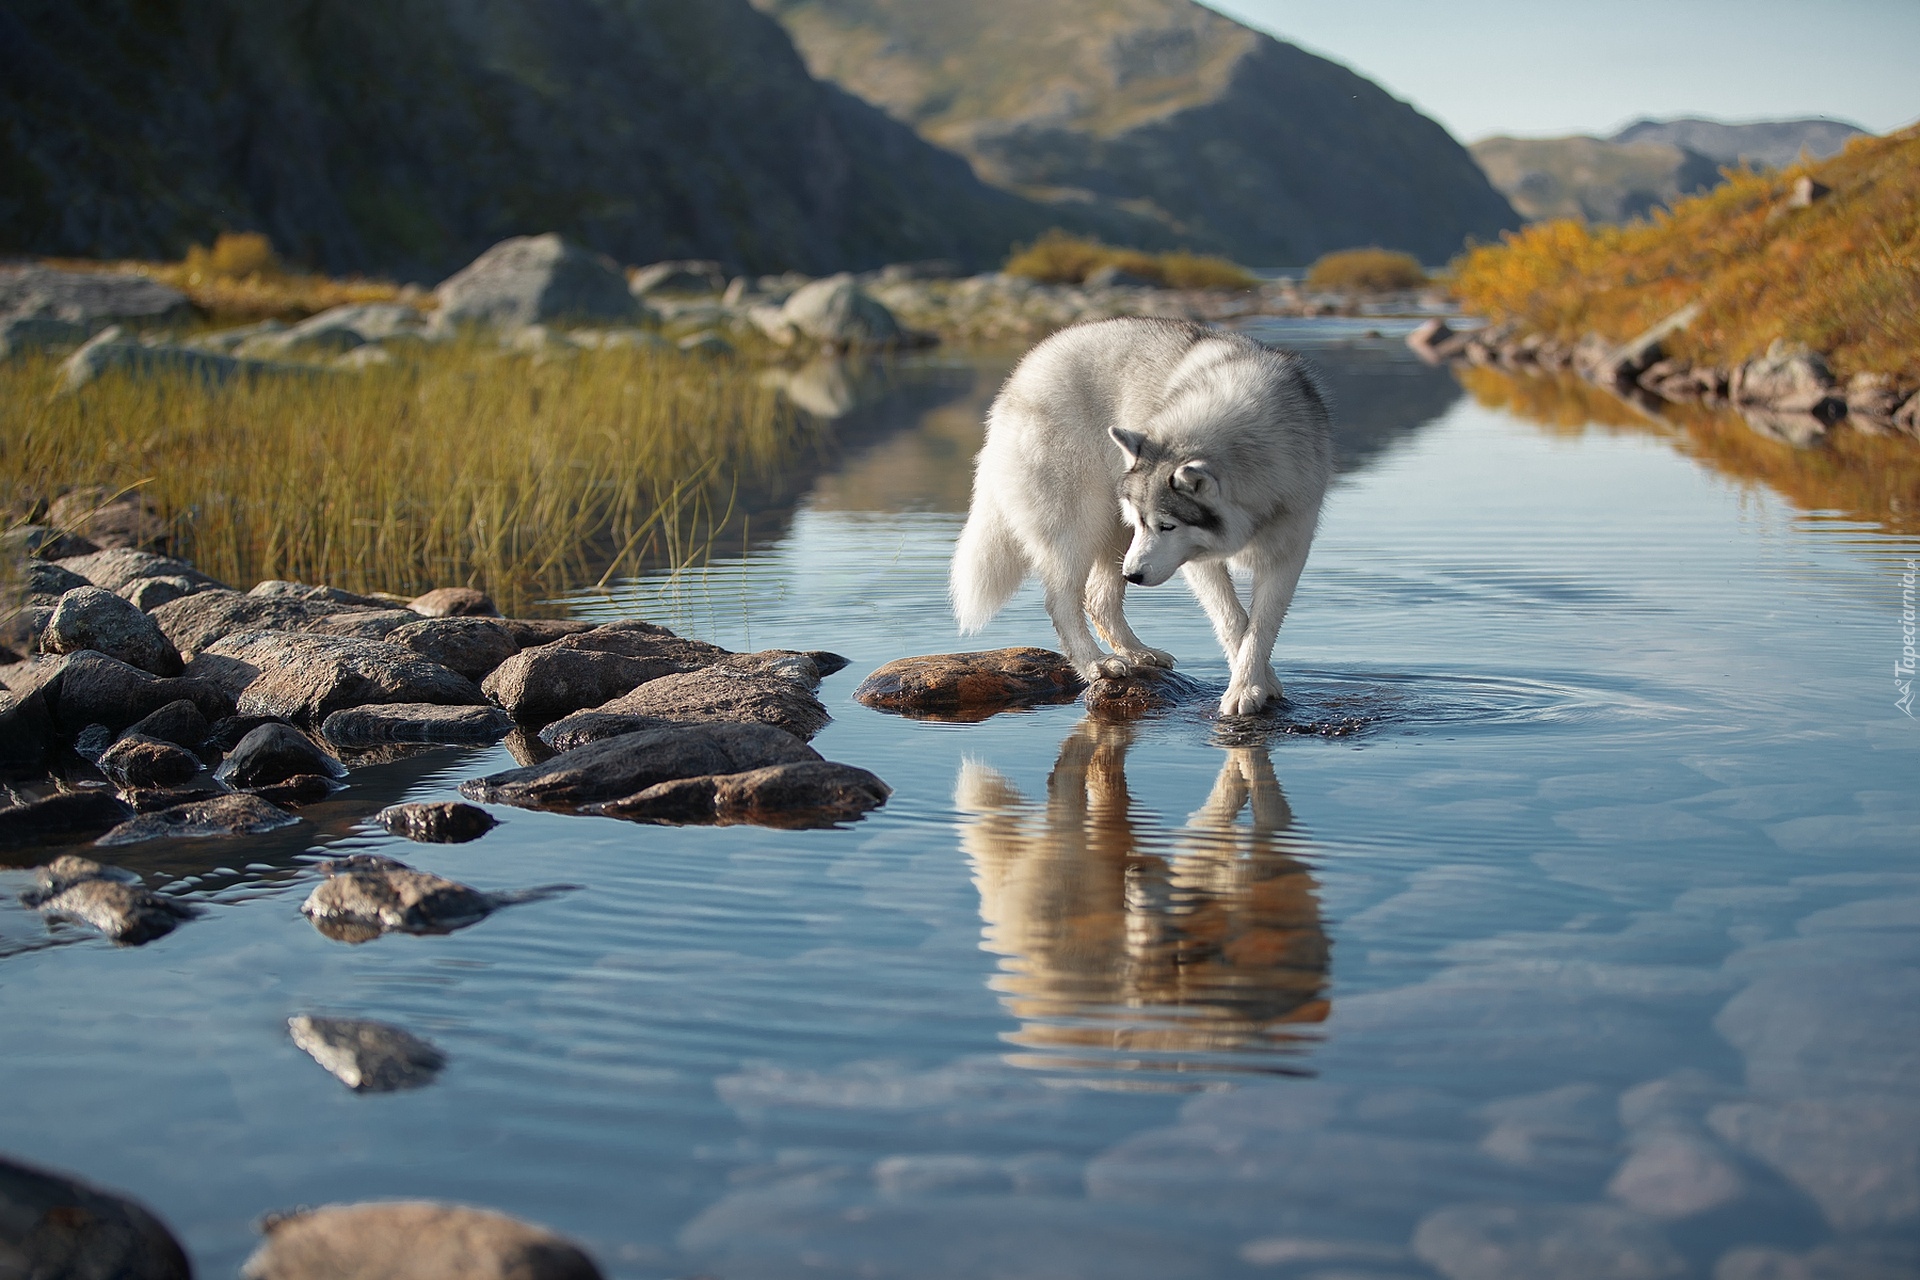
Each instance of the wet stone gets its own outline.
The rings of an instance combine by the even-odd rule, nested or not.
[[[471,800],[530,808],[571,809],[634,795],[660,783],[710,775],[737,773],[773,765],[820,760],[819,755],[792,734],[767,725],[706,724],[646,730],[601,741],[558,755],[544,763],[468,781],[461,786],[462,794]]]
[[[74,1279],[111,1276],[116,1280],[190,1280],[192,1270],[181,1246],[159,1219],[135,1202],[56,1173],[0,1158],[0,1258],[5,1258],[10,1276]]]
[[[728,655],[724,649],[684,639],[661,627],[636,622],[609,625],[559,639],[547,645],[525,650],[502,663],[480,686],[487,695],[522,724],[544,725],[576,711],[599,707],[653,679],[698,669]]]
[[[471,587],[443,587],[428,592],[410,601],[407,606],[410,611],[428,618],[455,617],[475,617],[496,618],[500,616],[498,609],[490,597],[483,592]]]
[[[854,819],[885,804],[892,791],[887,784],[869,771],[845,764],[818,760],[777,765],[738,773],[681,779],[657,784],[629,797],[590,806],[585,812],[626,819],[670,823],[752,824],[797,829],[823,827]]]
[[[231,793],[227,789],[217,785],[190,786],[122,791],[118,796],[136,814],[152,813],[182,805],[216,799]]]
[[[397,1201],[358,1205],[335,1205],[269,1217],[262,1227],[267,1239],[242,1267],[242,1280],[339,1280],[343,1277],[403,1277],[407,1280],[601,1280],[601,1272],[578,1246],[543,1229],[494,1213],[447,1204]]]
[[[84,790],[60,794],[0,810],[0,850],[89,841],[132,817],[134,810],[104,790]]]
[[[332,712],[321,725],[321,735],[330,743],[345,748],[360,748],[392,743],[490,744],[499,740],[514,728],[512,718],[505,711],[493,706],[447,706],[423,703],[375,704]]]
[[[239,713],[283,718],[293,722],[320,725],[334,711],[362,705],[416,702],[450,705],[482,705],[485,699],[471,681],[398,645],[365,638],[244,632],[215,642],[196,656],[189,670],[215,680],[234,697]]]
[[[275,722],[263,724],[251,730],[238,742],[215,772],[215,777],[233,787],[256,790],[300,776],[344,777],[346,767],[290,725]]]
[[[1625,1210],[1605,1205],[1458,1205],[1434,1212],[1423,1220],[1413,1236],[1414,1253],[1450,1280],[1540,1280],[1663,1280],[1688,1274],[1688,1265],[1655,1224]]]
[[[132,604],[109,591],[87,585],[64,593],[49,619],[40,644],[45,652],[62,654],[94,650],[156,675],[170,677],[180,675],[183,667],[180,655],[152,619]]]
[[[206,743],[212,728],[198,707],[190,701],[179,699],[161,707],[125,730],[122,737],[139,735],[196,751]]]
[[[804,654],[790,654],[785,662],[750,663],[760,655],[739,655],[703,669],[651,679],[629,693],[586,711],[577,712],[548,725],[540,737],[561,752],[614,736],[674,723],[753,723],[771,725],[803,739],[813,738],[832,718],[810,688],[818,683],[817,668]]]
[[[1007,709],[1028,705],[1071,702],[1085,684],[1062,654],[1038,648],[1016,647],[982,652],[920,656],[895,660],[874,671],[854,692],[854,699],[871,708],[931,718],[975,721]]]
[[[340,941],[363,942],[386,932],[445,933],[475,923],[491,912],[496,904],[492,896],[440,876],[418,871],[396,860],[375,855],[356,854],[344,859],[320,863],[319,868],[327,877],[308,897],[300,909],[323,933]]]
[[[235,793],[208,800],[191,802],[140,815],[113,828],[94,843],[107,848],[166,838],[207,838],[262,834],[299,822],[298,818],[281,810],[263,798],[245,793]]]
[[[390,806],[377,813],[374,820],[392,834],[419,842],[434,843],[463,843],[479,838],[499,823],[480,807],[457,802],[413,802]]]
[[[174,786],[188,782],[201,771],[202,763],[192,752],[175,744],[137,734],[124,734],[103,753],[97,763],[101,771],[120,788],[135,790]]]
[[[192,906],[155,893],[138,884],[135,875],[81,857],[65,855],[38,869],[39,888],[23,895],[23,900],[49,916],[73,919],[89,924],[117,943],[139,945],[170,933],[180,922],[197,914]]]
[[[299,774],[271,784],[248,788],[249,793],[277,806],[295,808],[323,801],[337,791],[343,789],[344,785],[331,777],[317,774]]]
[[[87,726],[74,738],[73,749],[75,754],[96,766],[111,748],[119,736],[106,725],[95,724]]]
[[[1212,699],[1213,695],[1197,682],[1177,672],[1161,669],[1143,669],[1123,678],[1101,678],[1086,686],[1084,702],[1090,715],[1107,721],[1128,721],[1179,706]]]
[[[399,627],[386,635],[387,641],[409,648],[421,656],[475,680],[481,680],[523,648],[506,625],[491,617],[452,616],[421,619]]]
[[[355,1092],[391,1092],[429,1084],[446,1063],[445,1055],[432,1044],[396,1026],[375,1021],[298,1015],[287,1021],[293,1043]]]

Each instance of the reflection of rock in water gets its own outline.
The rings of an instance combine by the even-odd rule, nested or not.
[[[858,405],[860,397],[854,370],[850,370],[845,359],[835,356],[821,356],[797,368],[774,368],[762,375],[764,381],[780,393],[796,407],[813,416],[830,421],[844,417]]]
[[[955,801],[965,818],[961,836],[980,892],[985,948],[1006,957],[994,985],[1022,1025],[1009,1039],[1044,1053],[1024,1060],[1037,1065],[1162,1069],[1274,1069],[1272,1061],[1201,1061],[1197,1056],[1252,1050],[1299,1051],[1302,1025],[1325,1019],[1329,951],[1312,877],[1287,847],[1291,814],[1264,749],[1230,748],[1211,793],[1182,828],[1169,828],[1130,808],[1124,766],[1133,728],[1088,721],[1063,742],[1043,806],[1027,800],[1001,774],[971,761],[962,766]],[[1119,1058],[1087,1056],[1096,1049],[1118,1052]]]

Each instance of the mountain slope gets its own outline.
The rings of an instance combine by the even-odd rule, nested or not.
[[[1773,121],[1734,125],[1696,118],[1665,120],[1642,119],[1615,134],[1610,141],[1618,143],[1656,143],[1683,147],[1725,165],[1744,163],[1778,169],[1797,162],[1803,150],[1815,161],[1837,154],[1849,140],[1866,132],[1856,126],[1829,119]]]
[[[1548,139],[1490,138],[1473,143],[1469,150],[1495,187],[1508,197],[1516,211],[1529,220],[1572,218],[1595,222],[1619,222],[1644,215],[1684,195],[1716,186],[1720,179],[1717,161],[1680,146],[1653,142],[1622,143],[1581,136]]]
[[[833,80],[968,158],[987,181],[1069,210],[1079,203],[1152,216],[1176,239],[1258,263],[1301,263],[1329,250],[1372,243],[1443,261],[1469,236],[1487,238],[1518,222],[1509,206],[1444,129],[1345,68],[1258,33],[1187,0],[754,0],[789,29],[815,75]]]
[[[334,272],[374,270],[434,279],[507,234],[558,230],[629,263],[678,256],[715,256],[740,269],[821,271],[907,258],[948,257],[983,266],[1058,218],[978,181],[963,162],[839,89],[812,79],[781,28],[738,0],[389,0],[375,7],[350,0],[0,0],[0,251],[96,256],[171,256],[223,229],[265,230],[290,257]]]

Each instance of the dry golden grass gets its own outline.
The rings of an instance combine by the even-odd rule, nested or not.
[[[0,366],[0,510],[23,511],[72,488],[138,486],[170,521],[173,550],[238,587],[273,577],[403,593],[456,584],[480,585],[511,611],[635,568],[692,563],[726,522],[734,494],[780,473],[814,429],[784,408],[748,365],[651,352],[605,351],[548,363],[459,344],[425,351],[416,361],[351,373],[264,377],[213,388],[190,378],[107,376],[72,395],[56,395],[57,367],[50,359],[18,359]]]
[[[401,287],[391,282],[356,278],[336,279],[287,269],[266,236],[255,233],[222,233],[210,247],[192,246],[182,262],[48,260],[51,265],[86,271],[116,271],[147,276],[182,290],[199,310],[218,322],[236,323],[268,319],[295,321],[339,305],[393,301],[402,297]]]
[[[1429,278],[1417,259],[1406,253],[1375,248],[1360,248],[1325,254],[1311,266],[1305,281],[1306,287],[1315,291],[1381,293],[1418,289],[1426,285]]]
[[[1157,254],[1105,245],[1101,242],[1054,229],[1043,234],[1031,244],[1017,249],[1002,268],[1007,273],[1050,284],[1083,284],[1096,270],[1111,266],[1164,287],[1179,289],[1250,289],[1258,286],[1258,280],[1242,267],[1223,258],[1180,251]]]
[[[1838,157],[1776,173],[1730,172],[1726,184],[1643,221],[1612,228],[1565,221],[1537,224],[1465,254],[1453,267],[1453,289],[1465,308],[1496,322],[1512,320],[1571,343],[1590,331],[1624,341],[1695,299],[1703,303],[1701,317],[1666,344],[1671,355],[1726,367],[1762,352],[1776,337],[1824,352],[1842,377],[1861,371],[1889,372],[1908,386],[1920,383],[1920,127],[1885,137],[1856,138]],[[1832,194],[1804,208],[1787,207],[1794,181],[1805,174],[1832,188]]]

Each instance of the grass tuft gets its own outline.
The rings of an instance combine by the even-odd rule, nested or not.
[[[1328,253],[1317,260],[1309,270],[1305,281],[1307,289],[1324,292],[1388,293],[1419,289],[1429,284],[1429,277],[1416,258],[1406,253],[1376,248],[1359,248]]]
[[[1031,244],[1017,249],[1002,268],[1006,273],[1048,284],[1082,284],[1096,271],[1111,266],[1163,287],[1179,289],[1253,289],[1260,281],[1244,268],[1224,258],[1181,251],[1156,254],[1106,245],[1098,240],[1077,236],[1056,228],[1045,232]]]

